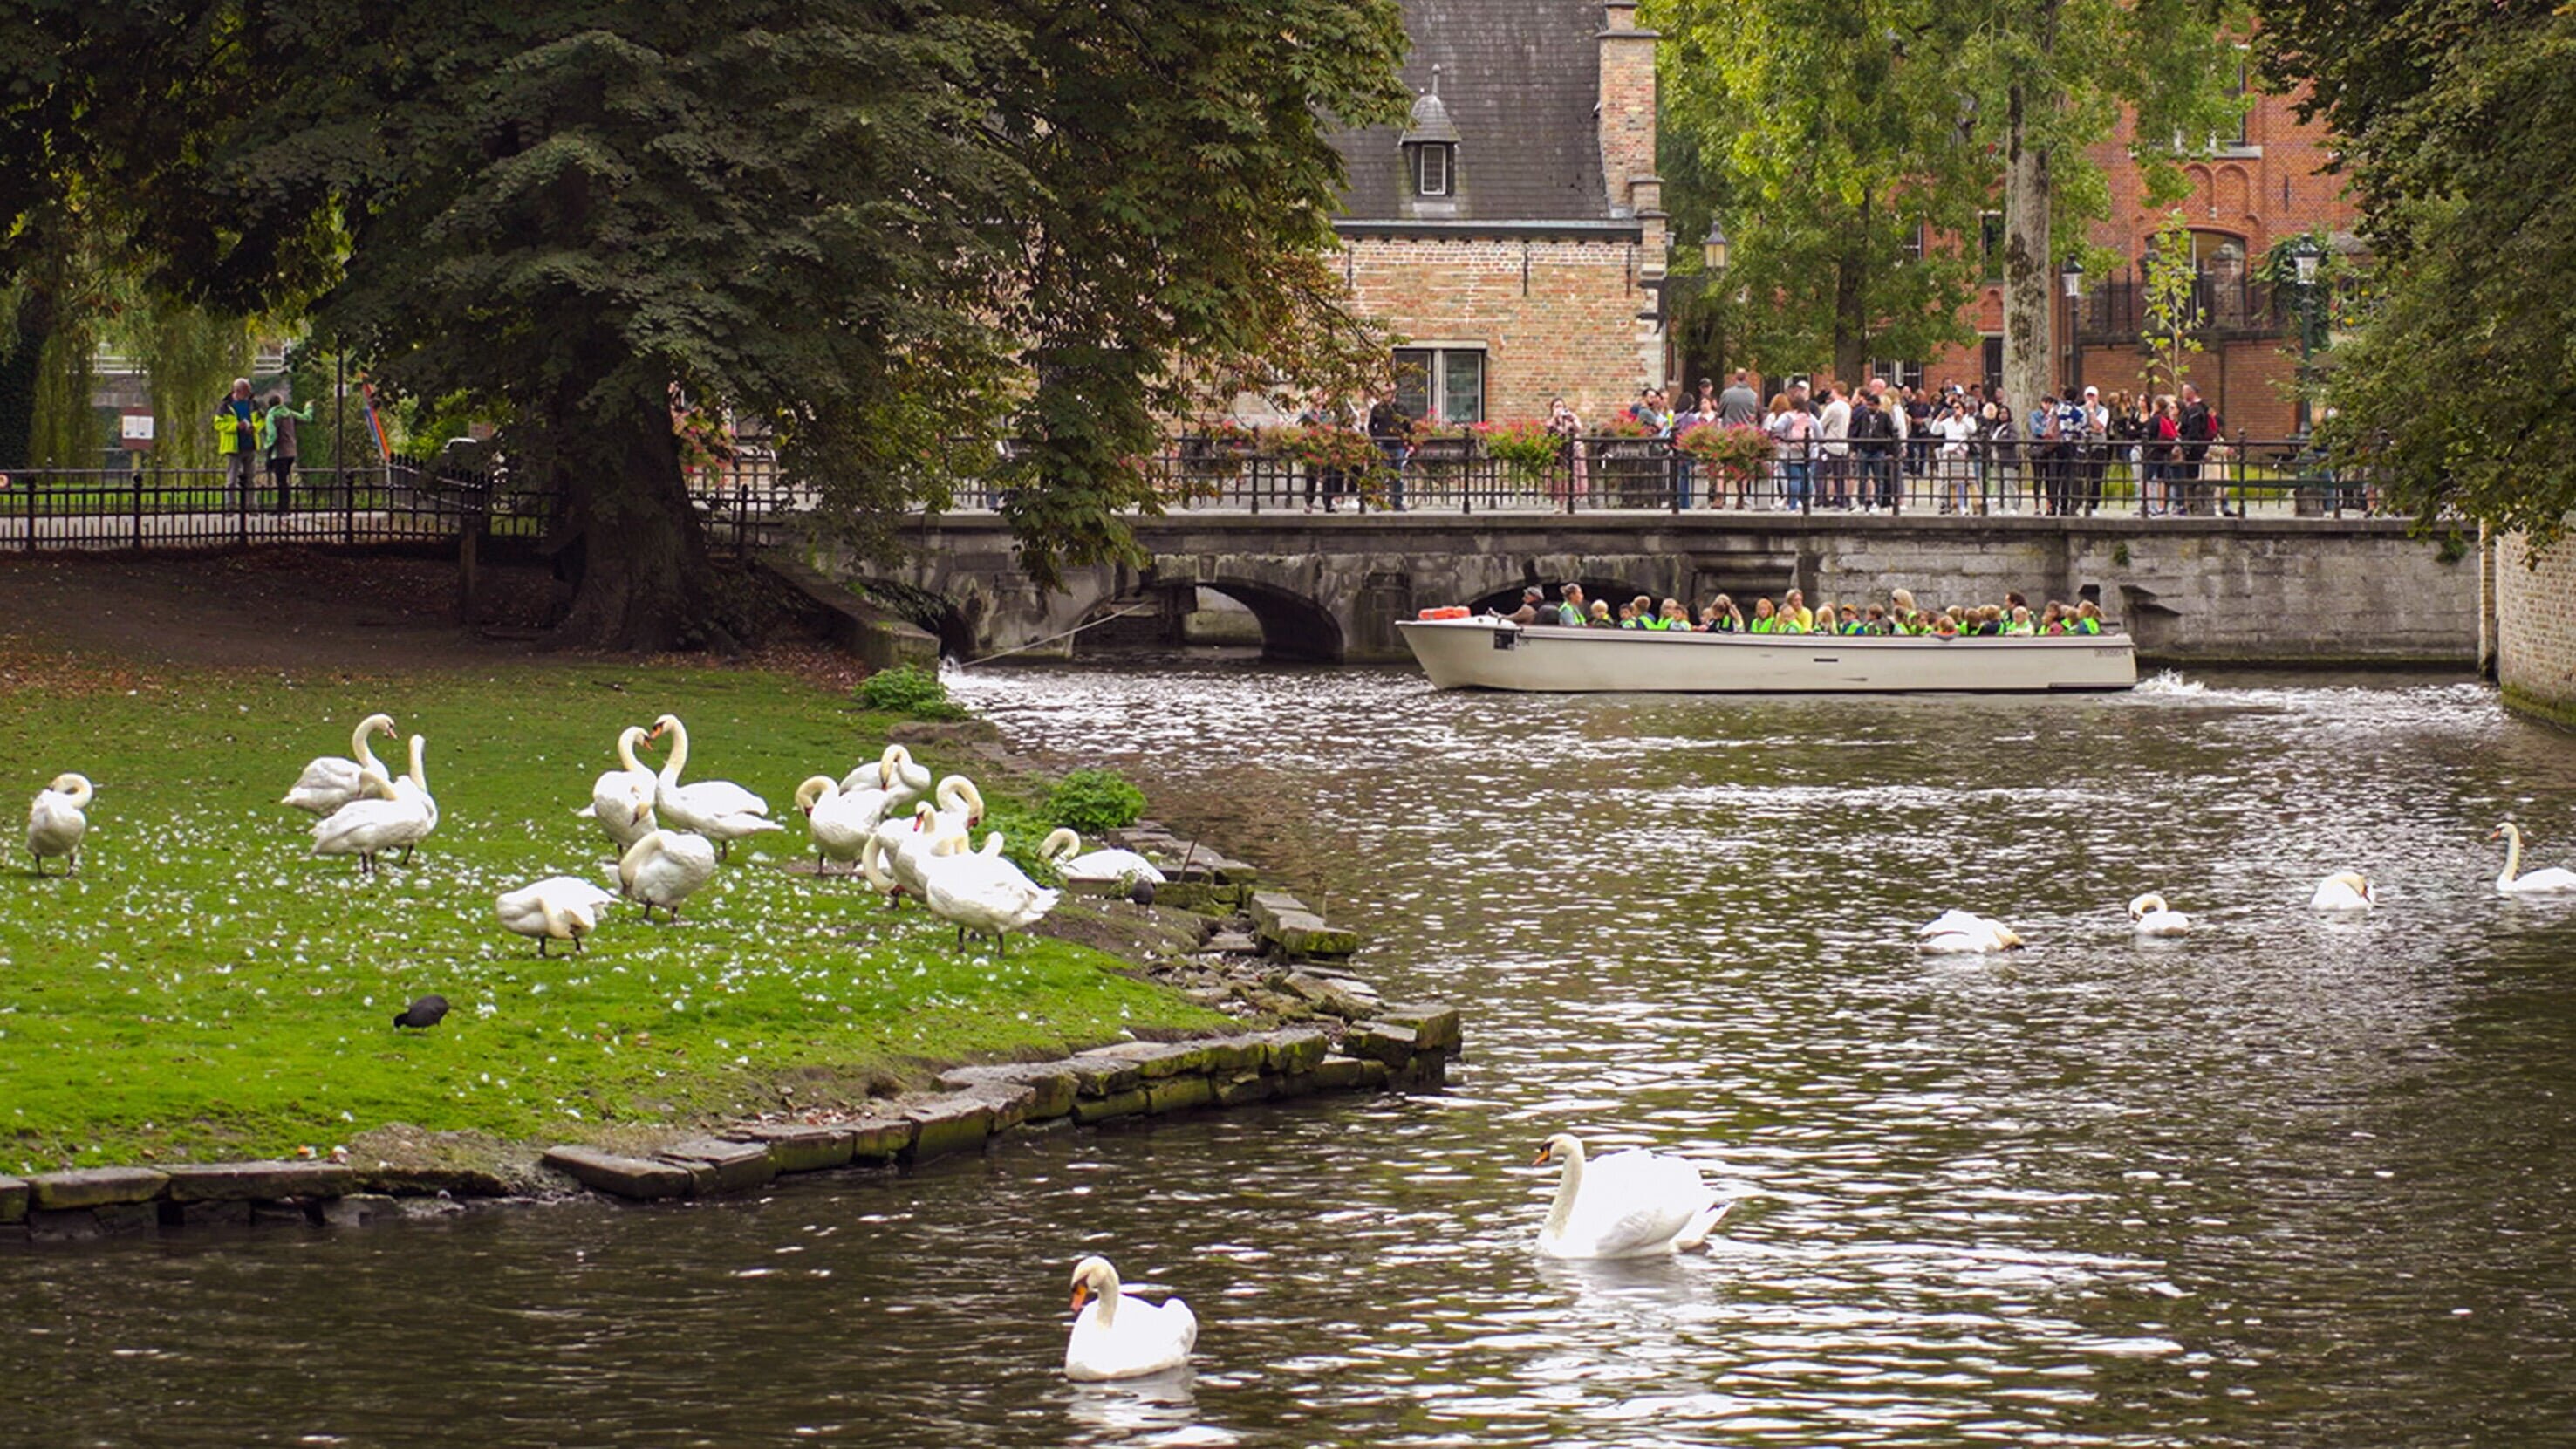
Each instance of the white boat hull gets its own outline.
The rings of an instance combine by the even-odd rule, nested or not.
[[[1434,686],[1546,692],[1834,693],[2102,691],[2136,686],[2135,644],[2127,635],[1963,638],[1721,634],[1523,626],[1489,618],[1399,622],[1397,626]]]

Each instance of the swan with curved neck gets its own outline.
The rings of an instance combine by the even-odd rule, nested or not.
[[[358,797],[363,777],[370,770],[381,772],[385,769],[372,752],[369,741],[373,736],[398,737],[395,723],[390,715],[375,713],[358,722],[351,737],[352,758],[320,757],[313,759],[279,803],[325,816]]]
[[[413,773],[393,780],[379,769],[368,772],[361,784],[359,797],[313,825],[314,853],[321,856],[355,855],[362,877],[377,874],[379,855],[388,850],[402,848],[407,861],[410,849],[435,828],[437,817],[435,802],[426,792],[420,761],[422,738],[413,736]]]
[[[828,875],[831,862],[851,863],[857,861],[876,827],[881,823],[889,793],[881,789],[844,790],[827,775],[815,775],[801,783],[794,798],[798,809],[805,815],[816,854],[816,875]]]
[[[2498,825],[2489,837],[2491,841],[2501,836],[2507,843],[2507,859],[2495,885],[2499,893],[2511,895],[2561,894],[2576,890],[2576,871],[2551,866],[2524,874],[2519,872],[2523,843],[2519,827],[2509,820]]]
[[[1061,897],[1059,891],[1040,887],[1002,854],[1004,843],[1001,831],[988,832],[982,851],[969,853],[965,831],[940,834],[919,866],[924,900],[932,911],[956,926],[961,947],[969,931],[993,935],[997,953],[1004,951],[1006,932],[1027,929],[1050,912]]]
[[[1548,1256],[1571,1259],[1638,1257],[1701,1248],[1733,1204],[1719,1202],[1692,1163],[1634,1149],[1589,1162],[1580,1139],[1566,1132],[1549,1137],[1537,1156],[1537,1166],[1556,1161],[1564,1163],[1560,1184],[1536,1239],[1539,1250]]]
[[[2351,912],[2367,911],[2375,908],[2375,890],[2363,874],[2353,871],[2344,871],[2329,876],[2320,881],[2311,899],[2311,908],[2318,911]]]
[[[53,857],[66,858],[66,875],[78,874],[79,853],[89,827],[85,812],[95,797],[92,783],[82,774],[67,772],[56,776],[31,804],[27,832],[28,847],[37,875],[44,876],[46,859]]]
[[[1076,1264],[1072,1276],[1072,1306],[1077,1316],[1069,1334],[1064,1370],[1068,1378],[1080,1381],[1102,1381],[1160,1373],[1185,1365],[1194,1347],[1199,1325],[1186,1303],[1175,1295],[1159,1305],[1128,1295],[1114,1267],[1103,1257],[1091,1254]]]
[[[636,757],[635,748],[649,736],[645,727],[628,725],[619,732],[615,748],[619,768],[602,773],[595,781],[590,804],[574,813],[592,818],[621,852],[655,824],[650,812],[658,781],[654,772],[644,767]],[[640,800],[647,809],[640,825],[635,819],[634,805]]]
[[[907,747],[898,743],[889,743],[877,760],[856,766],[839,783],[844,793],[872,789],[885,791],[890,798],[886,808],[889,813],[907,806],[933,785],[930,770],[914,761]]]
[[[2135,935],[2156,937],[2175,937],[2188,934],[2192,927],[2189,915],[2170,909],[2164,897],[2157,893],[2147,893],[2134,898],[2128,905]]]
[[[551,941],[569,941],[576,953],[581,952],[584,938],[596,928],[596,910],[616,899],[609,892],[588,881],[559,875],[498,896],[495,909],[500,923],[511,932],[538,940],[538,955],[543,958]]]
[[[1998,920],[1953,908],[1920,929],[1916,933],[1918,951],[1930,955],[1983,954],[2023,948],[2026,943],[2012,928]]]
[[[712,879],[717,869],[717,853],[704,836],[662,828],[645,832],[619,859],[618,872],[622,893],[642,905],[648,923],[656,906],[667,912],[671,924],[677,924],[682,904]]]
[[[682,784],[680,778],[688,760],[689,738],[685,725],[674,715],[665,714],[657,719],[649,738],[671,737],[670,753],[658,776],[654,803],[657,815],[673,825],[714,842],[719,860],[726,857],[731,842],[758,832],[783,829],[779,823],[768,818],[769,807],[765,800],[736,783],[719,779]]]
[[[1132,850],[1105,848],[1082,853],[1079,833],[1067,828],[1057,828],[1043,839],[1038,856],[1054,865],[1068,882],[1091,884],[1131,884],[1141,880],[1158,886],[1167,882],[1164,873],[1144,856]]]

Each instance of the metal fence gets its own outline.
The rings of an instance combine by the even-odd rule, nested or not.
[[[2384,500],[2368,475],[2338,470],[2305,441],[2247,437],[2163,446],[2117,439],[2071,443],[1983,439],[1946,446],[1935,440],[1781,444],[1770,463],[1744,476],[1694,460],[1668,440],[1604,435],[1571,439],[1545,465],[1497,459],[1471,431],[1382,450],[1376,463],[1357,469],[1314,467],[1288,457],[1229,449],[1211,440],[1183,439],[1146,463],[1159,499],[1168,512],[1478,512],[1755,511],[1824,513],[2349,517],[2382,513]],[[960,510],[971,511],[975,502],[961,492]]]
[[[284,544],[384,544],[451,540],[473,525],[481,537],[535,540],[554,516],[552,498],[514,489],[505,475],[472,472],[399,458],[388,465],[294,470],[282,490],[264,467],[244,487],[225,469],[31,470],[13,472],[0,496],[0,549],[19,551],[185,550]]]

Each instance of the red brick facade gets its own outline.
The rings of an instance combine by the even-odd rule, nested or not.
[[[2245,119],[2242,138],[2183,168],[2190,190],[2180,203],[2209,271],[2231,295],[2234,272],[2257,269],[2272,246],[2313,228],[2338,236],[2350,233],[2357,214],[2338,177],[2322,173],[2334,150],[2323,128],[2297,119],[2294,97],[2257,94]],[[2109,393],[2143,387],[2144,356],[2124,319],[2133,314],[2105,290],[2136,279],[2148,244],[2169,210],[2148,205],[2145,173],[2130,156],[2131,134],[2125,122],[2119,134],[2095,149],[2092,159],[2108,173],[2110,216],[2089,226],[2087,241],[2126,260],[2119,273],[2086,278],[2088,328],[2114,335],[2082,337],[2081,381]],[[2205,351],[2189,359],[2184,375],[2211,399],[2229,427],[2259,438],[2288,437],[2294,430],[2295,333],[2249,321],[2235,331],[2279,334],[2204,339]],[[1940,353],[1925,366],[1927,380],[1969,382],[1986,378],[1986,347],[1973,344]],[[1968,322],[1985,338],[2001,337],[2000,287],[1989,284],[1970,308]],[[2072,381],[2063,301],[2057,316],[2059,362],[2051,371],[2061,385]]]

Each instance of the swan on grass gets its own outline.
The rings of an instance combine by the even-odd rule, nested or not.
[[[627,726],[619,734],[615,748],[620,768],[602,773],[594,783],[590,804],[573,813],[594,819],[620,853],[657,824],[651,812],[658,785],[656,774],[639,763],[635,754],[636,745],[648,738],[648,731],[642,726]],[[640,801],[646,808],[639,817],[633,807]]]
[[[402,792],[379,770],[370,772],[361,785],[360,797],[312,825],[315,856],[355,856],[361,876],[371,876],[378,871],[378,856],[397,847],[407,852],[435,826],[424,795]]]
[[[838,861],[846,865],[856,862],[869,836],[883,821],[891,791],[869,787],[854,791],[846,790],[827,776],[817,774],[803,782],[796,791],[795,804],[804,813],[815,849],[817,875],[829,874],[829,862]]]
[[[889,815],[906,808],[931,788],[932,774],[929,768],[914,761],[907,747],[900,744],[888,744],[877,761],[856,766],[839,783],[845,793],[868,789],[886,791],[889,797],[884,810]]]
[[[2170,909],[2164,897],[2156,893],[2147,893],[2134,898],[2128,905],[2135,935],[2154,937],[2178,937],[2188,934],[2193,926],[2187,914]]]
[[[961,834],[981,820],[984,806],[979,790],[967,777],[952,775],[940,781],[933,801],[916,801],[908,818],[882,820],[862,849],[859,863],[870,884],[895,906],[905,894],[919,896],[925,887],[919,868],[943,834]]]
[[[687,761],[690,740],[685,726],[676,716],[665,714],[658,718],[649,738],[673,737],[669,755],[658,776],[654,805],[658,819],[713,842],[721,860],[732,841],[760,832],[785,828],[769,818],[767,801],[731,781],[713,780],[682,784],[680,778]]]
[[[1925,954],[1981,954],[2021,948],[2026,944],[2016,931],[1997,920],[1953,908],[1916,931],[1918,950]]]
[[[585,937],[596,929],[598,909],[615,901],[613,894],[587,880],[558,875],[498,896],[495,913],[505,930],[537,939],[539,957],[545,956],[550,941],[569,941],[578,954]]]
[[[1067,882],[1128,884],[1141,880],[1158,886],[1167,882],[1165,874],[1144,856],[1131,850],[1112,848],[1081,852],[1080,834],[1070,829],[1058,827],[1041,842],[1039,857],[1054,865]]]
[[[1057,890],[1041,887],[1002,855],[1002,832],[989,832],[981,853],[967,853],[965,833],[941,834],[921,866],[924,900],[932,912],[956,925],[961,947],[968,932],[993,935],[997,953],[1003,951],[1006,932],[1030,928],[1054,908],[1061,896]]]
[[[2513,822],[2507,821],[2498,825],[2488,839],[2504,838],[2508,845],[2506,862],[2496,881],[2497,892],[2509,895],[2534,895],[2559,894],[2576,891],[2576,872],[2553,866],[2524,874],[2519,872],[2523,841],[2520,830]]]
[[[710,842],[700,835],[660,828],[646,832],[621,856],[617,868],[622,893],[642,906],[648,923],[657,907],[667,912],[670,922],[676,925],[682,904],[715,877],[718,856]]]
[[[1589,1162],[1580,1139],[1562,1132],[1547,1139],[1534,1164],[1564,1163],[1559,1187],[1536,1239],[1540,1253],[1561,1259],[1605,1259],[1647,1256],[1701,1247],[1732,1205],[1719,1202],[1693,1165],[1680,1159],[1632,1149]]]
[[[1094,1255],[1083,1258],[1072,1271],[1072,1306],[1077,1314],[1069,1335],[1063,1371],[1070,1380],[1094,1382],[1151,1375],[1183,1366],[1193,1352],[1198,1330],[1197,1319],[1183,1300],[1175,1296],[1158,1305],[1126,1293],[1114,1267],[1104,1258]]]
[[[2375,907],[2375,892],[2370,882],[2360,872],[2346,871],[2328,876],[2319,882],[2311,898],[2310,907],[2318,911],[2349,912],[2369,911]]]
[[[370,714],[355,727],[350,741],[353,758],[319,757],[312,760],[279,804],[326,816],[359,797],[361,782],[368,769],[384,773],[384,768],[369,746],[371,736],[398,737],[394,720],[388,714]]]
[[[54,857],[66,858],[66,875],[78,874],[79,853],[89,825],[85,812],[95,797],[91,781],[77,773],[66,772],[55,777],[31,802],[26,840],[36,875],[45,875],[45,860]]]

